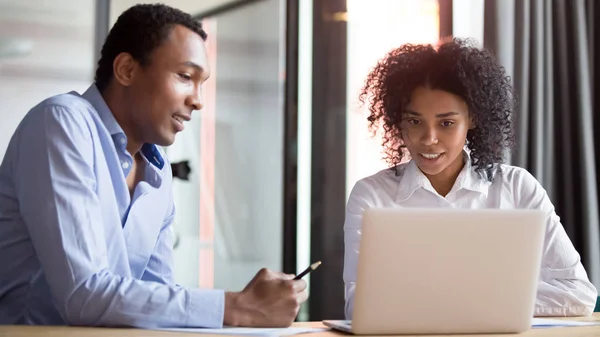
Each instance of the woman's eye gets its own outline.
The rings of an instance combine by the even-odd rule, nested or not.
[[[444,127],[448,127],[454,124],[454,122],[450,121],[446,121],[442,122],[442,124]]]
[[[191,80],[191,76],[187,74],[179,74],[179,76],[183,79],[187,81]]]
[[[415,119],[409,119],[408,122],[410,124],[415,125],[419,124],[419,120]]]

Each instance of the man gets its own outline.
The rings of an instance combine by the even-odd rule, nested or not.
[[[293,276],[265,270],[260,270],[243,291],[236,293],[210,289],[187,289],[174,284],[171,258],[173,239],[172,223],[174,212],[170,166],[160,146],[169,146],[192,116],[192,111],[202,109],[201,86],[209,75],[204,41],[207,37],[200,24],[189,15],[164,5],[136,5],[122,14],[112,29],[102,49],[94,83],[82,96],[74,92],[49,98],[32,109],[21,122],[12,138],[0,169],[0,324],[55,324],[151,327],[290,326],[300,306],[307,299],[306,282],[292,280]]]

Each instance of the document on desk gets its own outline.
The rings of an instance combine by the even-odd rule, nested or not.
[[[550,319],[540,318],[533,318],[532,325],[533,328],[540,328],[563,327],[589,326],[600,325],[600,322],[581,321],[565,320]]]
[[[158,329],[163,331],[184,332],[202,334],[213,334],[236,335],[259,336],[267,336],[271,337],[278,336],[289,336],[301,334],[320,332],[329,330],[329,328],[307,328],[301,327],[279,328],[247,328],[225,327],[221,329],[188,328],[172,328]]]

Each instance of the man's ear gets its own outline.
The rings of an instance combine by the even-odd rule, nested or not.
[[[132,57],[129,53],[121,52],[115,59],[113,63],[113,76],[117,82],[124,86],[130,86],[133,82],[139,67],[139,62]]]

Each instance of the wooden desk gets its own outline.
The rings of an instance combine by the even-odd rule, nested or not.
[[[0,337],[104,337],[111,336],[134,337],[170,337],[203,336],[221,337],[225,335],[211,335],[158,331],[135,329],[90,328],[70,327],[26,326],[0,326]],[[587,337],[596,336],[600,337],[600,326],[590,326],[588,327],[566,327],[543,329],[532,329],[522,334],[513,336],[526,337],[536,336],[541,337]],[[297,335],[303,337],[346,337],[350,335],[332,331],[325,332]],[[306,323],[297,323],[293,326],[303,327],[323,327],[320,322],[310,322]],[[595,321],[600,322],[600,313],[595,313],[593,316],[584,318],[569,318],[584,321]],[[498,336],[507,337],[512,335],[480,335],[488,337]],[[479,335],[464,335],[470,337],[474,337]],[[461,336],[459,335],[452,335],[455,337]]]

